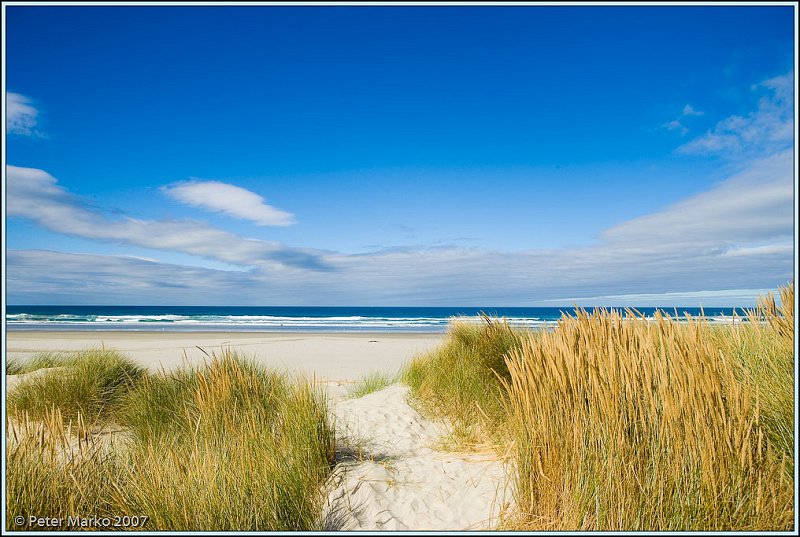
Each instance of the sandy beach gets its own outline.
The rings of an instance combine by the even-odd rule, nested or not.
[[[320,381],[353,381],[372,371],[393,373],[415,354],[429,350],[443,341],[443,334],[320,333],[171,332],[55,331],[7,331],[6,351],[8,358],[26,358],[41,352],[70,352],[96,347],[103,347],[119,350],[150,370],[167,369],[179,366],[186,360],[193,364],[203,362],[207,354],[229,348],[268,366],[297,373],[313,375]]]

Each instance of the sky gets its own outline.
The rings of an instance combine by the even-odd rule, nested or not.
[[[661,306],[748,306],[756,296],[791,281],[794,271],[794,15],[792,6],[103,6],[6,6],[5,104],[6,280],[8,304],[199,305],[503,306],[614,305]]]

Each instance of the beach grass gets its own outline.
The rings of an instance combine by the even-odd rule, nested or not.
[[[77,421],[79,416],[88,425],[113,420],[122,398],[144,374],[144,369],[116,351],[103,349],[91,349],[71,356],[46,354],[35,357],[29,362],[24,364],[23,371],[35,371],[46,368],[50,369],[25,379],[8,395],[7,404],[9,414],[13,416],[27,415],[30,419],[39,420],[56,408],[66,421]]]
[[[410,386],[414,397],[423,410],[437,418],[446,418],[452,424],[452,443],[462,447],[491,441],[498,436],[497,426],[504,421],[503,399],[505,395],[499,379],[507,379],[509,373],[504,358],[507,353],[521,343],[525,331],[512,328],[504,321],[483,316],[480,324],[457,320],[451,324],[446,342],[432,352],[414,357],[402,372],[402,380]]]
[[[79,512],[111,515],[123,513],[148,515],[147,525],[143,529],[165,531],[267,531],[310,530],[322,528],[322,486],[334,462],[334,434],[324,396],[308,382],[265,369],[228,351],[200,366],[136,377],[131,388],[117,398],[114,413],[100,413],[102,423],[123,430],[126,436],[110,448],[97,436],[85,435],[81,449],[75,450],[76,439],[66,432],[72,427],[58,406],[43,412],[32,435],[18,433],[26,427],[18,424],[10,434],[18,439],[7,452],[7,516],[66,516]],[[30,386],[49,389],[47,383]],[[49,424],[43,435],[41,422]]]
[[[780,289],[780,306],[770,296],[760,300],[757,308],[746,313],[746,322],[714,327],[704,319],[678,320],[661,313],[648,320],[633,312],[577,310],[574,316],[564,315],[554,330],[521,332],[508,330],[500,320],[488,320],[483,327],[455,323],[444,346],[411,361],[403,376],[424,411],[449,418],[463,440],[479,429],[494,437],[494,445],[512,448],[516,513],[505,520],[504,529],[552,531],[567,530],[724,530],[792,530],[794,517],[793,448],[794,283]]]
[[[59,367],[64,365],[70,361],[71,355],[63,353],[52,353],[47,352],[43,353],[39,353],[28,359],[22,359],[14,357],[7,357],[6,366],[6,375],[16,375],[28,373],[41,369]]]
[[[112,491],[123,484],[120,478],[122,468],[114,454],[103,449],[103,443],[96,437],[74,430],[71,425],[66,423],[58,410],[54,409],[41,416],[38,421],[6,422],[7,449],[6,454],[6,506],[7,530],[80,529],[80,527],[68,528],[63,525],[56,527],[33,527],[28,524],[29,517],[49,518],[64,518],[72,516],[86,516],[111,517],[122,512],[113,500]],[[18,525],[15,517],[23,517],[24,524]]]
[[[760,396],[752,384],[740,381],[731,357],[726,357],[714,343],[705,321],[695,320],[683,324],[657,314],[655,322],[628,318],[609,312],[589,314],[581,310],[575,317],[562,319],[555,331],[534,336],[509,353],[508,410],[515,447],[517,505],[526,529],[637,530],[759,530],[791,528],[793,517],[793,484],[786,471],[787,460],[768,440],[758,403]]]
[[[732,360],[738,371],[741,381],[754,386],[753,393],[758,395],[760,422],[772,446],[787,458],[789,472],[793,474],[794,462],[794,303],[794,285],[789,285],[779,289],[779,301],[771,294],[760,298],[756,308],[744,311],[744,318],[749,322],[737,323],[736,329],[716,330],[717,343]]]
[[[347,397],[352,399],[359,398],[364,396],[381,390],[395,383],[399,379],[399,375],[390,375],[384,372],[375,371],[365,375],[357,382],[347,390]]]
[[[238,529],[313,530],[319,522],[320,503],[319,486],[330,471],[334,455],[334,438],[324,398],[305,382],[290,383],[285,376],[266,370],[226,353],[221,358],[214,358],[204,369],[186,369],[149,378],[132,392],[123,417],[140,442],[128,465],[127,503],[140,512],[152,513],[154,526],[169,530],[211,529],[220,531]]]

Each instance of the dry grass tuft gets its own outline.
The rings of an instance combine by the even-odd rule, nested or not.
[[[766,368],[779,362],[781,367],[791,367],[791,354],[773,354],[774,347],[784,348],[793,338],[793,287],[782,290],[782,308],[766,299],[751,316],[751,322],[730,328],[732,344],[719,345],[720,337],[702,318],[680,323],[661,313],[652,321],[602,310],[592,314],[579,310],[574,317],[564,316],[554,331],[532,335],[507,355],[510,378],[502,382],[508,394],[507,407],[515,447],[517,505],[521,513],[517,528],[548,530],[791,530],[794,516],[793,482],[787,468],[789,460],[781,426],[769,425],[785,406],[786,379],[767,380]]]
[[[511,448],[516,476],[516,513],[503,523],[508,530],[792,530],[794,515],[794,284],[780,288],[780,304],[770,295],[759,300],[757,307],[729,326],[713,325],[703,319],[675,319],[661,313],[647,320],[635,312],[577,311],[574,316],[563,316],[554,330],[522,332],[487,317],[483,326],[454,322],[444,346],[411,361],[403,375],[423,411],[453,423],[455,447],[484,442],[492,443],[501,457]]]

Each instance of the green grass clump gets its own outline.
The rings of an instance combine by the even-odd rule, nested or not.
[[[774,296],[770,295],[760,298],[755,309],[745,311],[745,322],[717,332],[718,344],[734,361],[740,369],[742,381],[751,384],[754,388],[753,393],[759,408],[760,421],[773,447],[786,456],[788,463],[787,470],[793,474],[794,462],[794,312],[794,285],[790,284],[780,289],[780,305],[776,304]]]
[[[7,424],[7,438],[12,439],[7,455],[7,518],[35,516],[65,517],[79,513],[111,516],[122,513],[147,515],[147,525],[140,529],[164,531],[275,531],[322,529],[322,486],[333,465],[335,440],[324,395],[309,384],[263,368],[226,351],[200,367],[185,367],[176,371],[123,376],[131,381],[124,391],[86,390],[89,380],[64,384],[82,395],[74,395],[59,384],[58,397],[53,397],[52,381],[43,376],[25,388],[23,402],[41,392],[40,396],[60,404],[44,405],[39,413],[21,411],[22,403]],[[111,402],[114,410],[98,412],[89,404],[97,428],[75,430],[62,412],[82,411],[85,392],[106,394],[93,399]],[[78,367],[84,378],[96,373],[95,385],[107,386],[108,369],[119,368],[119,355],[105,354],[106,366],[99,365],[96,350],[78,356],[75,364],[92,364],[96,367],[84,370],[72,363],[67,368]],[[105,425],[113,425],[124,440],[109,444]]]
[[[119,477],[122,469],[113,454],[99,449],[99,443],[85,437],[78,443],[70,434],[60,413],[56,410],[45,415],[41,422],[29,422],[13,428],[7,420],[6,433],[9,440],[6,455],[6,514],[9,530],[27,530],[36,529],[27,526],[28,516],[59,518],[64,518],[79,515],[87,516],[112,517],[120,512],[113,498],[113,490],[121,484]],[[26,522],[21,526],[14,522],[15,516],[22,516]],[[77,529],[64,526],[51,529]]]
[[[385,373],[376,371],[363,376],[360,381],[348,389],[347,396],[350,398],[358,398],[381,390],[396,382],[397,375],[391,377]]]
[[[143,382],[130,395],[122,415],[139,441],[128,464],[127,503],[133,511],[150,513],[154,526],[166,531],[215,530],[310,530],[318,527],[321,508],[320,485],[332,467],[334,452],[334,433],[329,423],[325,399],[310,386],[303,383],[290,384],[287,378],[226,353],[200,369],[186,369],[172,373],[162,373]]]
[[[461,445],[484,442],[495,439],[499,433],[498,425],[504,421],[503,400],[505,393],[499,380],[508,378],[509,373],[503,357],[520,343],[524,332],[512,328],[505,322],[484,317],[481,325],[458,320],[452,324],[446,342],[434,351],[414,358],[403,371],[402,378],[412,389],[412,393],[422,408],[436,417],[449,419],[453,427],[454,442]]]
[[[143,441],[157,441],[167,434],[169,441],[189,435],[223,435],[244,418],[253,415],[261,422],[274,420],[279,408],[277,402],[286,399],[289,388],[285,377],[278,373],[267,370],[232,353],[224,352],[220,357],[214,356],[211,361],[199,367],[188,366],[172,371],[163,371],[143,378],[125,399],[120,412],[121,420]]]
[[[33,420],[41,419],[54,409],[58,409],[65,420],[76,421],[79,414],[87,425],[107,421],[112,421],[121,399],[144,374],[145,370],[125,356],[113,350],[91,349],[72,356],[43,355],[32,360],[31,364],[48,364],[41,367],[59,367],[54,370],[24,380],[8,395],[7,404],[10,415],[19,417],[26,413]]]
[[[28,359],[24,359],[13,357],[8,357],[6,364],[6,375],[16,375],[28,373],[37,370],[47,368],[61,367],[70,361],[69,355],[52,353],[40,353]]]

